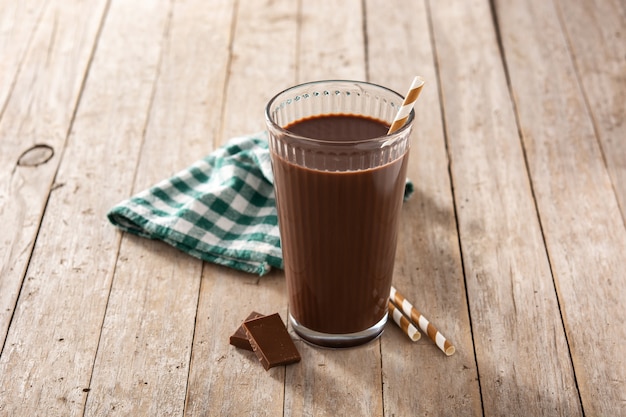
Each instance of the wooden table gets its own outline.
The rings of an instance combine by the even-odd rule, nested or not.
[[[289,415],[338,416],[484,415],[489,416],[626,416],[626,7],[623,0],[468,0],[325,0],[169,0],[1,0],[0,17],[0,416],[205,416]],[[417,192],[404,206],[394,283],[456,346],[456,353],[448,358],[426,337],[413,344],[391,323],[381,338],[360,348],[339,351],[314,348],[293,336],[303,358],[299,364],[263,370],[254,355],[228,345],[228,337],[251,310],[287,316],[288,308],[282,270],[261,278],[200,261],[159,242],[121,234],[104,217],[111,206],[200,159],[231,137],[263,130],[263,106],[274,93],[298,82],[329,78],[366,79],[403,92],[416,73],[428,80],[418,102],[409,173]]]

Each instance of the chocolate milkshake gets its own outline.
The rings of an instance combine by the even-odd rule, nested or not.
[[[294,328],[305,340],[326,346],[341,347],[356,345],[376,337],[381,332],[387,317],[387,306],[393,271],[399,219],[403,196],[408,158],[408,131],[388,136],[389,121],[374,116],[338,112],[334,114],[308,115],[284,124],[280,129],[270,129],[270,144],[282,247],[289,297],[290,319]]]

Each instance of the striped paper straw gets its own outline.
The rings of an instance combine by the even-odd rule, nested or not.
[[[390,294],[390,300],[402,310],[411,320],[415,324],[417,324],[420,329],[428,335],[431,340],[435,342],[438,347],[448,356],[454,354],[455,350],[454,346],[437,330],[435,326],[430,323],[409,301],[392,286]]]
[[[413,109],[415,101],[416,101],[421,91],[425,81],[421,76],[416,76],[413,81],[409,90],[396,116],[389,129],[387,134],[391,134],[401,128],[406,122],[412,109]]]
[[[390,300],[388,303],[389,311],[394,321],[401,329],[412,341],[416,341],[420,339],[421,335],[418,330]]]

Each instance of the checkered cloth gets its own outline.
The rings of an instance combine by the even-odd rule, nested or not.
[[[263,275],[269,272],[272,267],[283,268],[282,255],[273,187],[273,178],[266,134],[259,134],[235,138],[203,159],[198,161],[186,169],[113,207],[107,215],[110,222],[124,231],[152,239],[159,239],[195,257],[243,271]],[[412,184],[407,182],[405,198],[412,192]]]

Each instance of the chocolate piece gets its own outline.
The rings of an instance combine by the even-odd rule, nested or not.
[[[266,370],[272,367],[299,362],[301,358],[299,353],[278,313],[257,318],[244,322],[243,325],[253,350]]]
[[[229,340],[231,345],[235,346],[235,347],[247,350],[252,351],[253,349],[249,341],[245,330],[241,324],[237,329],[233,335],[231,335]],[[249,314],[249,316],[244,320],[247,321],[256,318],[265,316],[264,315],[254,311]]]

